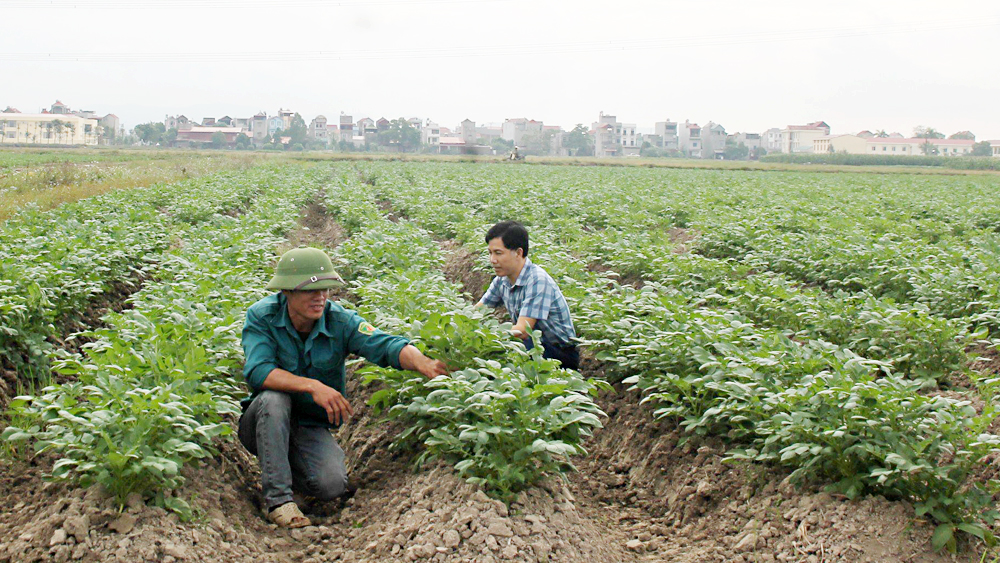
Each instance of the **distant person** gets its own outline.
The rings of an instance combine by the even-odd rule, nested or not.
[[[511,160],[517,160],[520,158],[519,155],[519,148],[515,145],[512,150],[510,157]]]
[[[503,303],[514,324],[513,331],[516,336],[523,339],[526,347],[531,348],[534,344],[529,335],[532,330],[541,330],[541,344],[543,348],[543,357],[559,360],[564,368],[579,370],[579,352],[573,340],[576,335],[566,300],[552,277],[528,258],[529,243],[528,232],[524,226],[514,221],[503,221],[490,228],[485,237],[491,263],[497,275],[477,305],[496,307]]]
[[[431,379],[448,371],[443,361],[428,358],[404,338],[383,333],[355,313],[328,299],[331,288],[343,285],[328,256],[321,249],[299,248],[284,253],[266,289],[281,290],[258,301],[248,309],[242,335],[245,358],[244,375],[253,393],[241,403],[244,411],[239,421],[239,441],[260,460],[263,496],[269,519],[282,527],[296,528],[311,525],[292,498],[293,490],[325,501],[350,493],[343,451],[330,431],[354,414],[345,394],[345,359],[348,354],[358,354],[381,366],[416,371]]]

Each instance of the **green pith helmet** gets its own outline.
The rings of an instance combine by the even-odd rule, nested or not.
[[[311,290],[332,288],[344,286],[344,282],[334,269],[331,261],[327,254],[320,249],[303,247],[287,251],[281,257],[277,265],[275,274],[265,288],[271,290]]]

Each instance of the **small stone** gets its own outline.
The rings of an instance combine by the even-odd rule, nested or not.
[[[81,516],[68,517],[64,522],[63,527],[69,535],[75,537],[78,542],[82,542],[88,537],[90,526],[90,518],[86,515]]]
[[[642,549],[643,543],[637,539],[633,539],[626,542],[626,548],[634,551],[638,551]]]
[[[137,512],[141,510],[145,507],[145,504],[142,497],[139,493],[131,493],[126,500],[126,505],[131,512]]]
[[[494,519],[489,522],[486,532],[494,536],[507,537],[513,537],[513,532],[506,521],[498,519]]]
[[[82,559],[86,555],[87,551],[87,547],[83,544],[78,544],[73,550],[71,557],[71,559],[76,560]]]
[[[515,559],[518,555],[518,549],[516,545],[512,544],[508,544],[502,551],[501,554],[504,559]]]
[[[168,556],[172,556],[176,559],[182,560],[188,558],[187,546],[174,544],[173,542],[168,541],[163,544],[163,553]]]
[[[491,550],[495,550],[499,549],[499,544],[495,536],[491,535],[486,535],[486,541],[487,547]]]
[[[451,550],[447,547],[443,546],[437,546],[435,549],[437,553],[447,553]]]
[[[162,563],[175,563],[176,561],[177,560],[173,557],[168,555],[162,559]]]
[[[366,551],[372,552],[376,551],[378,547],[378,543],[375,541],[373,541],[368,543],[365,547]]]
[[[133,515],[125,513],[120,516],[109,524],[109,528],[118,533],[123,534],[129,533],[134,527],[136,523],[136,519]]]
[[[59,528],[53,534],[50,539],[49,544],[50,546],[54,546],[62,544],[67,541],[67,533],[65,529]]]
[[[637,538],[641,541],[646,542],[651,541],[652,537],[651,533],[647,531],[644,531],[638,534],[637,533]]]
[[[461,537],[459,532],[455,530],[447,530],[442,534],[443,546],[450,548],[456,548],[461,542]]]

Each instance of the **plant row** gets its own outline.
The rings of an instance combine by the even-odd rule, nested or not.
[[[394,223],[381,215],[367,186],[348,173],[327,192],[327,208],[353,236],[338,247],[336,257],[357,301],[358,312],[385,330],[405,335],[428,356],[446,361],[452,373],[429,380],[413,373],[366,367],[367,379],[381,382],[383,387],[372,396],[370,404],[405,423],[406,429],[397,439],[396,446],[415,443],[423,445],[418,463],[436,458],[453,464],[461,476],[507,502],[547,474],[557,474],[572,469],[568,456],[585,453],[580,442],[599,426],[603,413],[592,400],[602,384],[560,367],[557,362],[541,358],[540,346],[529,352],[509,334],[510,323],[500,323],[465,300],[459,288],[443,279],[439,249],[428,233],[406,221]]]
[[[10,441],[29,441],[37,451],[52,452],[58,458],[49,476],[87,486],[100,484],[121,501],[133,492],[187,516],[188,505],[172,493],[183,483],[183,467],[214,452],[213,437],[231,432],[222,416],[239,412],[236,404],[242,355],[239,336],[246,307],[267,293],[263,290],[282,233],[293,226],[299,208],[317,188],[317,179],[295,169],[245,171],[239,176],[225,175],[183,184],[184,196],[163,212],[189,224],[173,233],[170,247],[157,255],[142,289],[129,298],[131,308],[104,316],[105,327],[84,334],[94,340],[83,347],[82,354],[53,353],[53,369],[67,377],[63,383],[46,387],[33,396],[19,396],[10,404],[14,423],[2,435]],[[178,187],[158,188],[118,195],[126,207],[128,196],[136,198],[135,205]],[[246,211],[236,217],[216,212],[238,202]]]
[[[735,446],[730,459],[746,459],[788,466],[794,479],[824,482],[845,495],[880,494],[914,501],[918,513],[941,523],[935,543],[953,545],[958,530],[989,538],[984,524],[994,520],[990,487],[967,481],[984,457],[999,450],[1000,440],[985,431],[996,414],[991,403],[978,415],[968,402],[924,393],[921,388],[964,368],[963,346],[971,340],[964,324],[934,316],[924,304],[902,305],[861,292],[828,292],[799,285],[772,271],[757,272],[732,259],[670,254],[675,244],[664,231],[638,220],[645,233],[605,214],[600,229],[589,228],[585,210],[573,217],[565,211],[592,197],[546,187],[549,197],[536,197],[542,186],[528,181],[525,188],[508,181],[499,199],[495,187],[464,188],[417,176],[412,170],[377,170],[376,190],[400,211],[441,235],[451,235],[474,248],[483,244],[474,233],[516,210],[532,232],[532,256],[559,280],[589,347],[641,390],[657,416],[677,419],[689,432],[727,436]],[[618,283],[615,273],[580,267],[593,257],[646,278],[642,289]],[[983,381],[987,394],[996,381]],[[674,212],[668,222],[686,217]]]

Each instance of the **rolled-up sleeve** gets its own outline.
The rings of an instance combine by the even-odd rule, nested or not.
[[[261,390],[263,383],[270,372],[278,367],[276,358],[277,344],[264,325],[252,310],[248,310],[242,333],[242,342],[245,358],[243,375],[249,385],[254,392]]]
[[[392,367],[396,369],[402,369],[399,360],[400,351],[410,342],[407,338],[387,334],[377,329],[355,312],[351,312],[349,319],[345,326],[344,339],[350,352],[361,356],[381,367]]]
[[[487,306],[494,308],[498,306],[501,303],[502,299],[499,289],[501,278],[497,276],[490,285],[486,292],[480,300],[481,303]]]

